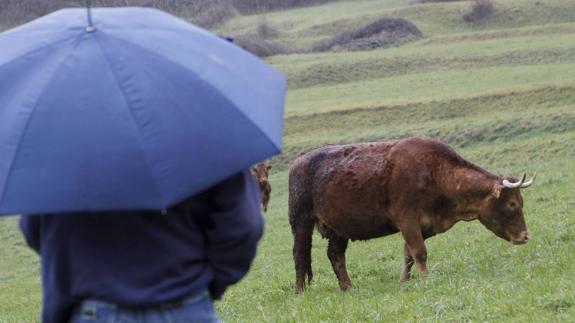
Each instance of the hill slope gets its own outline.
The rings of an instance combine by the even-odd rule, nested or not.
[[[575,214],[572,193],[575,189],[575,4],[568,0],[535,1],[529,0],[496,0],[496,14],[481,24],[467,24],[461,17],[469,11],[469,2],[415,4],[399,0],[379,1],[357,0],[255,16],[241,17],[225,27],[240,33],[254,30],[262,20],[281,31],[276,40],[302,49],[341,32],[384,16],[405,18],[417,25],[425,34],[424,39],[393,49],[367,51],[275,56],[269,61],[289,76],[284,154],[273,160],[273,195],[267,219],[266,235],[253,271],[245,282],[233,289],[219,308],[228,321],[517,321],[567,321],[575,319],[575,267],[569,258],[575,243]],[[287,167],[296,156],[314,147],[325,144],[400,138],[413,135],[425,135],[440,139],[452,145],[467,158],[500,174],[518,174],[537,171],[540,179],[536,186],[524,192],[526,217],[534,240],[525,246],[514,247],[497,238],[477,223],[459,223],[453,230],[428,241],[432,273],[425,279],[417,279],[401,286],[398,282],[402,253],[402,239],[398,236],[350,244],[348,251],[348,269],[357,288],[349,293],[340,293],[325,252],[327,243],[316,234],[312,254],[316,281],[303,296],[296,297],[291,294],[295,277],[291,257],[292,238],[287,220]]]
[[[269,59],[270,63],[286,73],[290,80],[286,111],[285,152],[272,160],[272,198],[266,218],[266,232],[251,273],[240,285],[231,288],[217,308],[226,322],[506,321],[575,321],[575,266],[572,259],[575,244],[575,2],[571,0],[495,0],[496,14],[480,25],[464,23],[462,16],[469,11],[469,1],[420,4],[410,0],[349,0],[312,7],[235,18],[217,32],[240,34],[254,32],[263,20],[281,31],[275,40],[301,49],[383,16],[405,18],[417,25],[426,35],[423,39],[397,48],[382,50],[277,56]],[[526,219],[533,240],[523,246],[512,246],[486,230],[478,223],[461,223],[448,232],[428,240],[430,276],[399,285],[403,245],[401,237],[395,236],[350,244],[347,255],[348,269],[356,288],[346,293],[339,292],[336,280],[326,256],[326,241],[315,235],[313,251],[314,283],[303,295],[296,297],[292,293],[295,276],[291,257],[292,239],[287,217],[287,171],[290,161],[303,152],[323,144],[399,138],[413,135],[425,135],[440,139],[454,146],[464,157],[497,173],[513,175],[537,172],[540,180],[524,193]],[[1,219],[0,224],[0,260],[0,322],[32,322],[36,320],[40,302],[37,258],[25,248],[17,232],[16,219]]]

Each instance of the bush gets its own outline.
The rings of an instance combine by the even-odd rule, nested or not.
[[[281,44],[268,41],[263,39],[257,35],[253,34],[248,34],[235,37],[234,42],[239,46],[255,55],[259,57],[266,57],[283,54],[288,54],[292,52],[289,48]]]
[[[257,31],[258,36],[264,39],[270,39],[275,38],[279,35],[279,31],[274,27],[269,24],[268,24],[266,20],[263,20],[258,24]]]
[[[354,31],[341,33],[326,41],[318,43],[314,46],[313,51],[327,51],[335,48],[347,50],[361,50],[396,46],[409,40],[417,38],[422,36],[421,31],[412,23],[404,19],[398,18],[382,18]]]
[[[464,20],[468,22],[476,22],[484,19],[493,14],[494,10],[494,5],[492,0],[474,0],[471,5],[471,12],[465,15],[464,16]]]

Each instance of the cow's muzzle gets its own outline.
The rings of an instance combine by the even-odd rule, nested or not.
[[[509,240],[514,244],[518,245],[527,243],[529,239],[529,235],[528,231],[522,231],[518,236],[517,238],[513,238]]]

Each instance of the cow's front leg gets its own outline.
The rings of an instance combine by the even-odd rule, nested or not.
[[[409,251],[407,244],[405,244],[404,249],[404,264],[402,272],[400,278],[400,282],[404,282],[410,279],[410,272],[412,267],[414,263],[414,260]]]
[[[262,191],[262,202],[264,210],[264,212],[267,212],[267,208],[270,200],[271,190],[271,185],[267,182],[262,186],[264,187]]]
[[[415,262],[415,263],[421,274],[427,274],[427,265],[426,267],[427,255],[426,247],[424,241],[424,240],[419,223],[412,222],[407,224],[406,224],[400,228],[402,234],[406,243],[407,250]]]

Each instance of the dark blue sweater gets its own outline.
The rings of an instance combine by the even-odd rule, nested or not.
[[[74,308],[81,300],[89,298],[115,303],[121,306],[139,308],[182,299],[208,287],[214,299],[220,298],[227,286],[240,280],[247,272],[256,252],[256,245],[262,234],[263,227],[259,190],[249,171],[244,171],[168,210],[166,214],[155,212],[111,212],[95,214],[37,215],[22,216],[20,226],[28,244],[40,254],[42,270],[43,300],[42,322],[47,323],[67,322]]]

